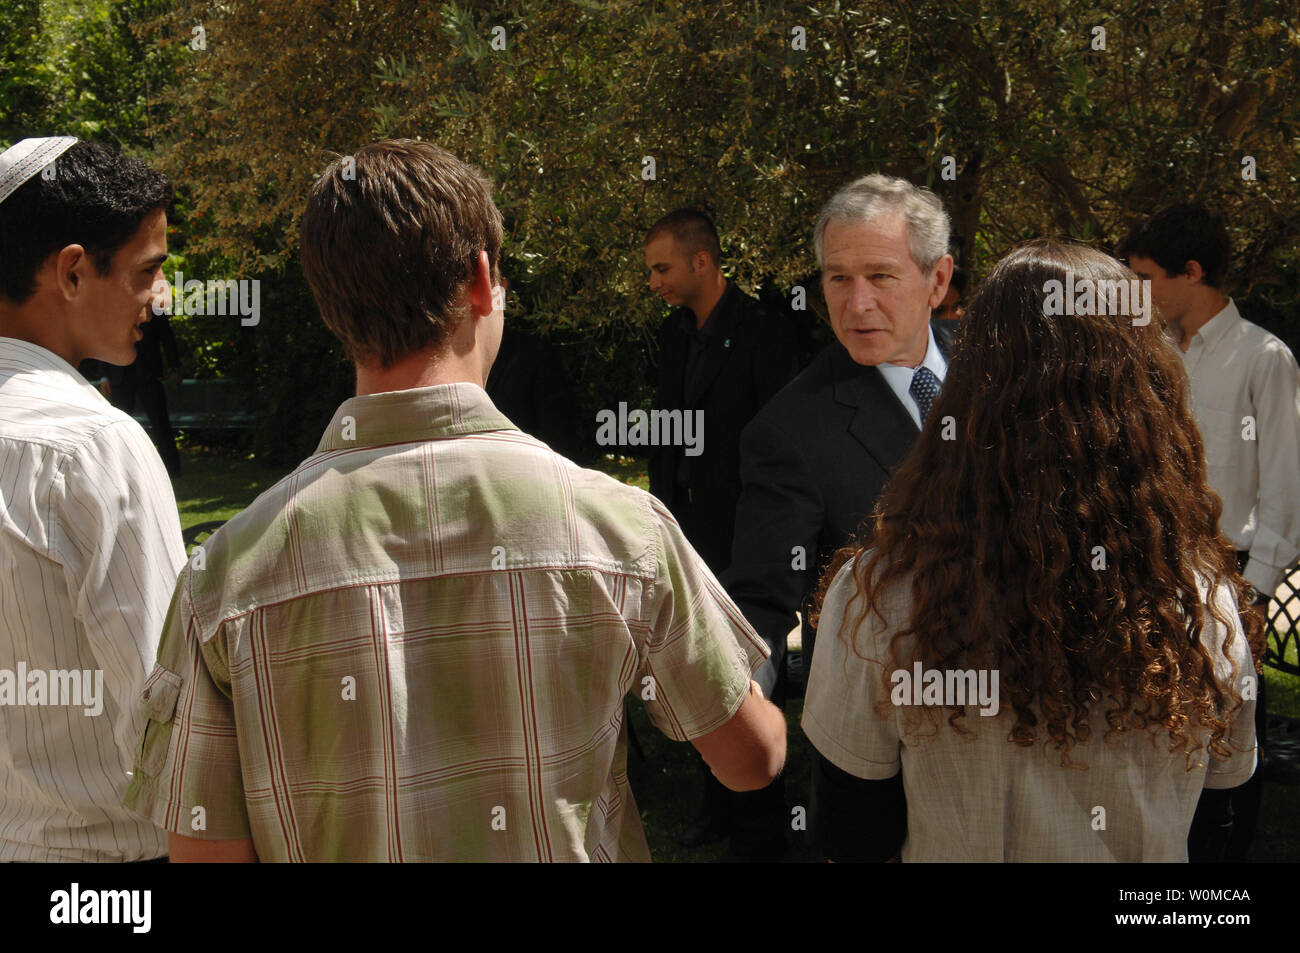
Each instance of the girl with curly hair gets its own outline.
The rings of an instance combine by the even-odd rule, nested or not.
[[[903,861],[1186,861],[1189,829],[1203,788],[1233,788],[1249,779],[1255,767],[1254,682],[1263,644],[1262,621],[1250,610],[1232,546],[1219,532],[1220,501],[1207,485],[1202,442],[1189,410],[1188,384],[1181,362],[1150,313],[1114,307],[1136,276],[1114,259],[1083,246],[1038,242],[1017,249],[998,264],[969,304],[945,381],[915,447],[891,480],[859,539],[838,554],[822,581],[818,638],[802,724],[817,751],[812,810],[815,831],[832,859],[888,859],[900,848]],[[1101,293],[1074,314],[1061,314],[1060,295],[1089,285]]]

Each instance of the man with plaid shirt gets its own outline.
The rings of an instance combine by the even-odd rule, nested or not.
[[[213,536],[181,575],[165,625],[156,668],[140,694],[149,718],[126,804],[169,831],[172,860],[395,861],[648,861],[649,852],[626,775],[626,694],[635,691],[657,726],[673,739],[691,741],[723,783],[736,790],[762,789],[781,770],[785,754],[785,721],[749,677],[769,653],[657,500],[604,475],[579,468],[520,431],[495,409],[482,388],[500,343],[504,302],[497,271],[502,222],[483,176],[431,143],[402,140],[377,143],[331,165],[314,186],[302,224],[302,262],[323,317],[357,367],[357,395],[340,406],[314,454]]]

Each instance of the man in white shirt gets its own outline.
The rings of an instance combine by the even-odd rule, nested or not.
[[[1152,297],[1182,355],[1191,385],[1195,417],[1204,442],[1209,482],[1224,502],[1220,527],[1237,549],[1243,575],[1258,591],[1257,610],[1263,612],[1290,564],[1300,555],[1300,368],[1285,342],[1240,316],[1233,300],[1223,294],[1230,253],[1229,237],[1222,219],[1199,204],[1183,203],[1169,207],[1135,228],[1117,250],[1140,278],[1151,281]],[[1260,794],[1260,772],[1232,798],[1234,829],[1225,860],[1243,860],[1255,825]],[[1256,707],[1257,735],[1263,748],[1265,707],[1263,679]]]
[[[0,861],[147,861],[166,857],[166,834],[121,806],[145,713],[134,697],[151,669],[174,581],[185,558],[176,506],[166,471],[145,432],[80,376],[74,368],[86,357],[124,366],[134,360],[141,324],[149,319],[153,285],[166,255],[166,214],[173,188],[165,176],[104,146],[63,138],[24,140],[0,155],[0,782]]]

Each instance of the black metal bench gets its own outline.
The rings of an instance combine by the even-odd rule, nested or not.
[[[1268,622],[1268,639],[1266,647],[1265,663],[1283,672],[1300,677],[1300,594],[1300,577],[1295,576],[1297,565],[1292,565],[1284,575],[1284,579],[1269,605]]]
[[[192,555],[193,548],[204,541],[223,525],[225,521],[218,520],[205,522],[186,528],[182,535],[183,543],[187,556]]]
[[[1300,575],[1296,575],[1299,564],[1293,564],[1287,571],[1268,608],[1268,626],[1264,663],[1270,667],[1293,676],[1300,676]],[[1260,767],[1264,779],[1292,785],[1300,784],[1300,720],[1268,713],[1265,727],[1266,755]]]

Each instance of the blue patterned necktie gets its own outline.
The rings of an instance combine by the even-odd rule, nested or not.
[[[909,392],[916,402],[920,412],[921,422],[923,427],[940,388],[940,382],[935,374],[927,367],[921,366],[916,370],[909,388]]]

